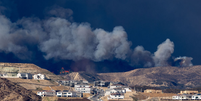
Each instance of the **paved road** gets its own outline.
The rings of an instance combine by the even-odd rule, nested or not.
[[[97,94],[93,96],[90,100],[93,101],[100,101],[98,99],[103,96],[104,96],[104,91],[100,89],[97,89]]]

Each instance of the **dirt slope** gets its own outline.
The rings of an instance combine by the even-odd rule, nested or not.
[[[74,72],[66,75],[63,75],[64,78],[70,80],[81,80],[91,82],[96,81],[101,79],[99,78],[98,74],[93,74],[82,72]]]
[[[0,78],[0,97],[1,101],[41,101],[41,97],[36,95],[36,94],[31,91],[28,90],[23,87],[12,82],[4,78]]]

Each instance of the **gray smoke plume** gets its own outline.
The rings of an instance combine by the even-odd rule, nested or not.
[[[149,67],[156,66],[167,66],[169,62],[167,62],[171,55],[174,51],[174,44],[168,39],[164,42],[158,46],[158,50],[152,55],[151,52],[147,51],[141,46],[137,46],[134,50],[130,49],[131,45],[127,38],[127,34],[121,26],[115,27],[112,32],[109,32],[99,28],[93,30],[88,23],[83,23],[79,24],[74,22],[72,23],[65,19],[66,16],[71,16],[69,9],[59,8],[54,9],[56,10],[51,10],[50,14],[57,16],[55,17],[51,17],[45,20],[41,20],[37,18],[24,18],[13,23],[7,18],[3,15],[0,15],[0,52],[12,53],[16,56],[21,59],[31,59],[34,54],[33,50],[28,47],[33,46],[37,46],[38,50],[44,53],[44,58],[48,60],[49,59],[55,59],[72,60],[77,61],[85,59],[96,61],[110,60],[117,59],[129,61],[129,63],[133,66]],[[64,14],[60,12],[59,13],[60,9],[65,12],[68,12],[68,14]]]
[[[102,29],[100,29],[92,30],[89,24],[87,23],[78,24],[76,23],[71,23],[64,19],[58,18],[52,18],[45,21],[44,26],[45,26],[45,30],[49,31],[49,38],[40,43],[40,48],[42,52],[46,53],[45,58],[48,59],[53,58],[57,58],[75,60],[79,60],[85,58],[90,59],[96,61],[101,61],[103,60],[116,58],[121,59],[125,59],[128,52],[130,48],[130,44],[127,40],[127,35],[123,28],[121,27],[115,27],[113,31],[114,32],[107,32]]]
[[[132,54],[130,60],[131,58],[131,62],[130,62],[132,66],[146,67],[150,67],[154,66],[153,57],[151,53],[151,52],[144,50],[145,49],[141,46],[137,46],[134,50]]]
[[[157,50],[154,54],[154,57],[153,57],[155,64],[155,66],[168,66],[169,65],[167,61],[168,61],[168,60],[171,56],[171,55],[174,51],[174,43],[172,42],[168,39],[166,39],[166,41],[159,45]]]
[[[184,56],[182,57],[178,57],[174,59],[175,65],[177,66],[184,67],[193,66],[192,62],[190,62],[194,59],[192,57],[188,57]]]
[[[70,21],[73,21],[73,16],[72,18],[73,12],[71,9],[66,9],[58,6],[54,6],[50,8],[49,8],[47,12],[48,15],[51,16],[62,18],[67,19]]]

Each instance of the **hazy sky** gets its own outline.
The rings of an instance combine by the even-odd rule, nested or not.
[[[34,18],[42,20],[50,19],[50,16],[58,16],[50,13],[52,9],[62,8],[66,9],[67,15],[62,15],[62,10],[59,14],[70,22],[82,23],[86,22],[90,24],[92,30],[99,28],[106,30],[104,31],[112,32],[115,26],[122,26],[127,34],[128,41],[132,43],[131,48],[132,50],[139,45],[144,47],[144,49],[150,51],[153,55],[157,50],[157,46],[163,42],[167,39],[170,39],[174,44],[174,51],[172,57],[184,56],[193,57],[193,65],[200,65],[201,55],[201,48],[199,43],[201,43],[201,1],[199,0],[143,0],[0,0],[1,9],[0,7],[1,14],[6,16],[13,24],[24,18]],[[44,53],[39,51],[38,46],[34,46],[28,45],[28,49],[35,52],[33,57],[29,60],[26,59],[24,60],[17,57],[10,52],[1,51],[0,56],[0,60],[4,62],[27,62],[34,63],[44,68],[48,68],[49,70],[54,71],[63,66],[67,69],[72,69],[77,66],[80,69],[73,69],[76,71],[83,70],[78,66],[86,63],[94,65],[90,69],[94,66],[98,65],[100,71],[115,71],[107,68],[113,68],[111,69],[120,68],[115,65],[124,64],[124,61],[120,60],[109,61],[105,60],[94,63],[90,60],[81,60],[73,62],[73,60],[69,59],[56,59],[56,62],[53,57],[53,59],[47,60],[43,58]],[[125,70],[133,69],[127,65],[125,65],[129,67]]]

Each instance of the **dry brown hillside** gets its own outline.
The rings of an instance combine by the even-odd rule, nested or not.
[[[41,101],[41,97],[36,95],[36,94],[29,90],[25,89],[25,88],[10,81],[4,78],[0,78],[0,97],[1,101]]]
[[[63,75],[64,78],[70,80],[82,80],[91,82],[95,81],[100,80],[99,75],[97,74],[93,74],[82,72],[72,72],[72,73],[65,75]]]
[[[127,84],[131,86],[136,85],[144,86],[163,87],[182,88],[189,88],[194,87],[201,86],[201,66],[183,67],[184,68],[178,67],[174,67],[168,66],[170,67],[161,67],[143,68],[137,69],[130,71],[126,72],[112,73],[104,73],[92,74],[92,76],[86,73],[79,73],[81,77],[80,78],[93,81],[97,80],[114,81],[119,81]],[[69,74],[63,77],[70,77],[70,79],[75,78],[75,76],[73,75]]]
[[[30,73],[33,74],[42,73],[46,75],[47,77],[47,78],[55,80],[60,79],[62,79],[62,77],[54,74],[49,71],[45,69],[43,69],[34,64],[24,63],[0,63],[0,73],[7,73],[7,74],[15,76],[19,71],[22,72]]]
[[[136,69],[128,72],[120,73],[100,73],[99,75],[101,79],[105,80],[116,81],[120,81],[126,83],[130,85],[142,85],[158,87],[174,87],[178,88],[178,87],[182,88],[187,87],[194,87],[201,86],[201,66],[183,67],[184,68],[178,67],[173,67],[169,66],[171,67],[160,67],[146,68]]]

